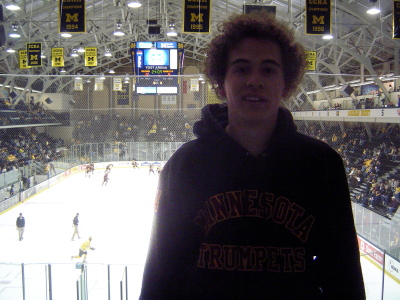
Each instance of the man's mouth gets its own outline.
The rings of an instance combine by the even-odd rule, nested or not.
[[[241,98],[245,101],[257,102],[264,101],[264,99],[259,97],[249,96]]]

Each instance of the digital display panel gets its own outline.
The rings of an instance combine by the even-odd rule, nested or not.
[[[183,44],[176,42],[135,42],[131,44],[131,51],[134,75],[153,77],[152,79],[144,77],[138,77],[136,83],[136,92],[142,94],[158,94],[171,92],[173,94],[177,94],[179,86],[177,78],[172,79],[165,77],[158,77],[156,79],[152,76],[161,76],[180,75],[182,72],[184,54]]]
[[[169,63],[170,59],[169,54],[169,50],[165,49],[144,49],[143,58],[144,56],[144,65],[151,66],[165,66],[169,67]]]

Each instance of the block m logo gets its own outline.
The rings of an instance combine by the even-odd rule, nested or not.
[[[324,17],[326,16],[321,16],[319,17],[315,15],[313,15],[312,18],[312,24],[325,24]]]
[[[191,18],[190,22],[203,22],[203,13],[199,13],[198,15],[194,13],[191,13]]]
[[[66,22],[78,22],[78,13],[74,13],[72,16],[70,13],[66,13]]]

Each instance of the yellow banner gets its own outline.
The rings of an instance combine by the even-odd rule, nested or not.
[[[316,69],[317,53],[316,51],[306,51],[306,60],[307,64],[306,66],[306,70],[313,71],[317,70]]]
[[[64,48],[51,48],[51,58],[52,66],[55,67],[64,67]]]
[[[85,66],[97,66],[97,48],[95,47],[87,47],[83,48],[85,49],[84,58],[85,56]]]
[[[371,111],[369,110],[361,110],[361,116],[370,116]]]
[[[27,69],[31,68],[31,67],[27,65],[27,50],[20,50],[18,51],[19,57],[19,68],[22,69]]]

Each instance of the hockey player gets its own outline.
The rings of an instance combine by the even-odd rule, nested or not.
[[[75,256],[71,256],[71,260],[73,260],[75,258],[81,258],[83,255],[83,262],[85,262],[87,257],[87,250],[95,250],[95,248],[91,246],[92,237],[89,237],[89,239],[83,243],[82,244],[79,249],[79,255]]]
[[[113,167],[113,164],[108,164],[110,165],[107,165],[105,172],[110,172],[111,171],[111,167]]]
[[[155,174],[154,168],[153,164],[150,164],[149,167],[149,175],[153,174],[154,176]]]
[[[105,173],[103,179],[102,187],[103,185],[106,186],[109,180],[109,171]]]
[[[132,160],[132,165],[133,169],[139,169],[138,164],[135,160]]]

